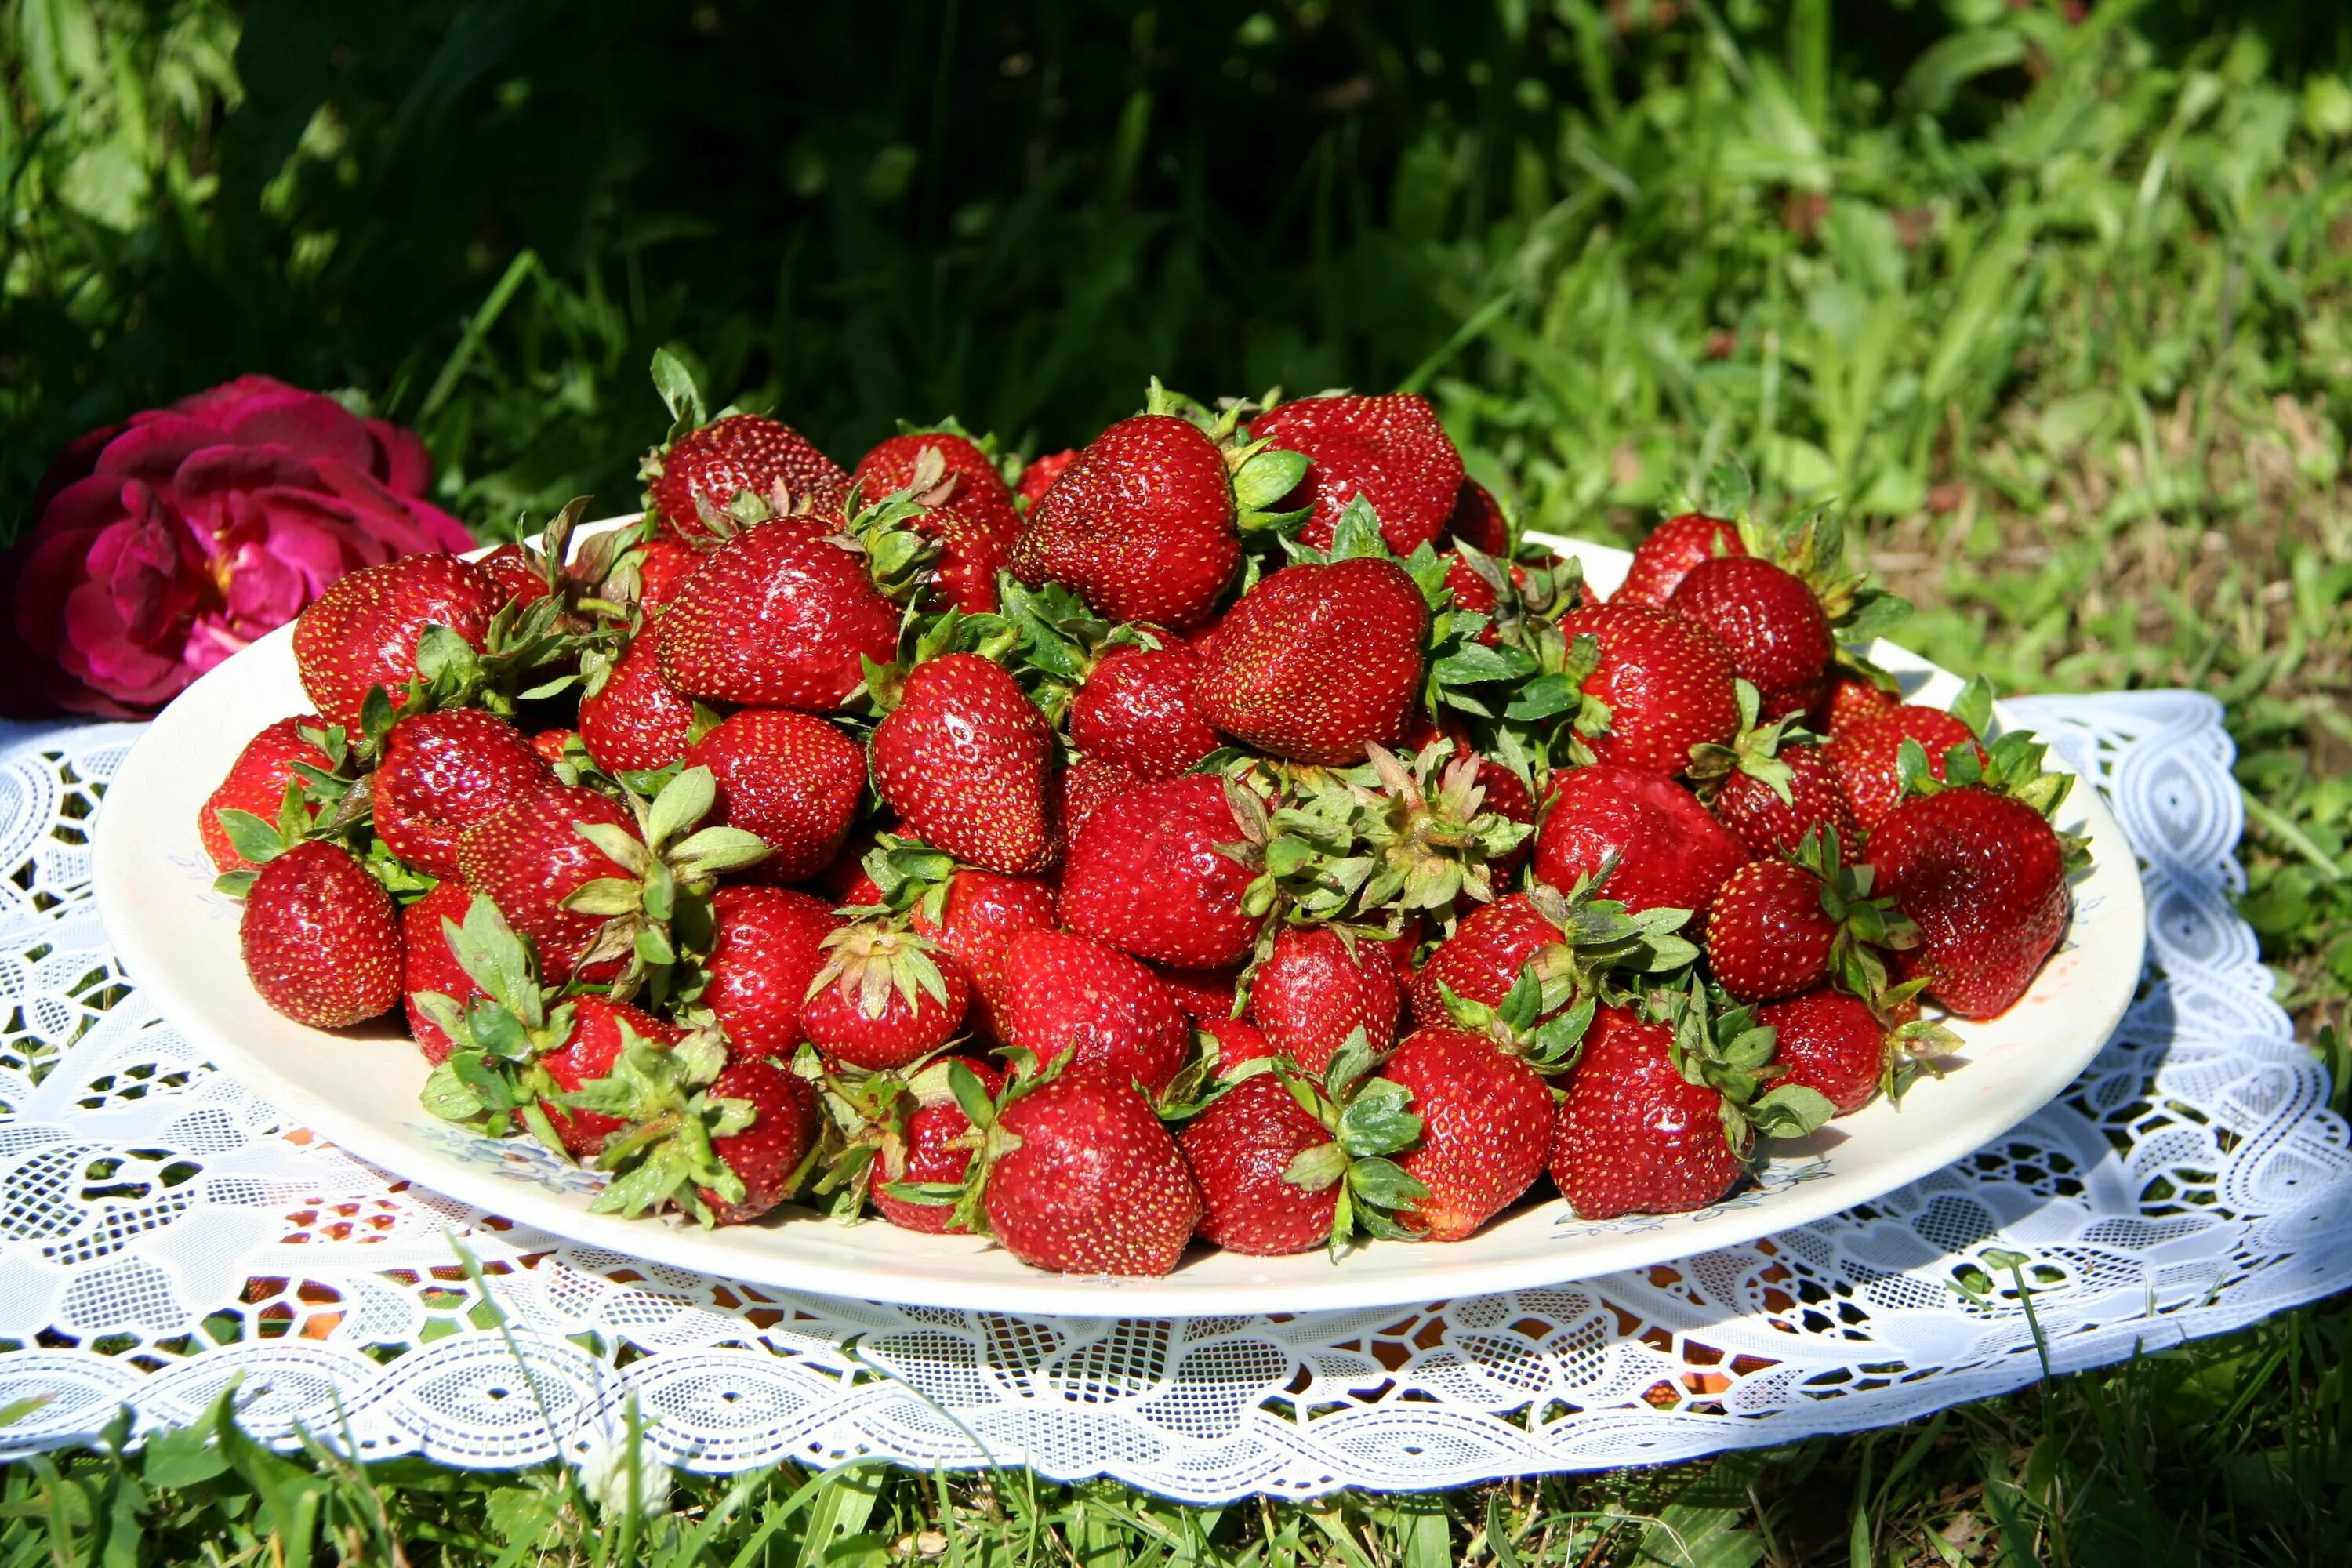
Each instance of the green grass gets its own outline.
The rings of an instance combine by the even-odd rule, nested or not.
[[[2352,26],[2326,6],[2025,5],[1975,0],[1831,11],[1827,4],[1279,5],[1248,16],[1196,6],[660,7],[22,0],[1,15],[0,529],[16,526],[47,450],[83,427],[251,368],[337,389],[427,432],[446,501],[488,534],[585,490],[617,510],[662,416],[642,367],[665,341],[849,457],[898,417],[955,412],[1033,450],[1069,444],[1134,405],[1147,373],[1199,391],[1420,384],[1438,400],[1475,468],[1545,527],[1622,538],[1722,454],[1743,460],[1772,509],[1837,496],[1870,560],[1921,605],[1904,639],[2016,690],[2186,685],[2225,700],[2250,806],[2245,908],[2302,1034],[2346,1081],[2352,921]],[[174,1444],[16,1465],[0,1482],[0,1563],[162,1561],[471,1561],[1249,1563],[2304,1563],[2340,1557],[2352,1478],[2344,1368],[2352,1303],[2342,1300],[1899,1429],[1690,1466],[1396,1498],[1186,1510],[1112,1485],[867,1471],[684,1481],[667,1521],[604,1520],[555,1470],[498,1476]]]

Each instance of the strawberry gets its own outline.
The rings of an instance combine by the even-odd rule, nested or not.
[[[1540,883],[1525,893],[1509,895],[1472,911],[1411,978],[1408,993],[1415,1026],[1494,1028],[1498,1020],[1482,1015],[1514,1010],[1514,989],[1532,981],[1542,1005],[1529,1012],[1525,1025],[1551,1021],[1591,992],[1607,972],[1660,973],[1685,965],[1696,957],[1699,949],[1675,934],[1688,918],[1675,909],[1657,909],[1636,916],[1588,883],[1568,896]],[[1499,1032],[1517,1047],[1527,1028],[1516,1026]],[[1466,1024],[1457,1012],[1477,1016]]]
[[[1194,701],[1192,688],[1202,663],[1200,654],[1186,646],[1171,643],[1157,648],[1121,645],[1106,651],[1072,699],[1067,713],[1070,742],[1089,760],[1117,764],[1150,782],[1172,778],[1187,771],[1223,743]]]
[[[1585,878],[1599,878],[1613,857],[1616,863],[1601,887],[1604,895],[1633,911],[1666,908],[1705,911],[1720,884],[1748,858],[1744,847],[1685,788],[1655,773],[1630,767],[1599,764],[1557,773],[1538,834],[1533,872],[1538,880],[1565,889]]]
[[[1603,1007],[1585,1038],[1581,1059],[1557,1111],[1549,1163],[1555,1183],[1580,1219],[1601,1220],[1635,1213],[1676,1213],[1702,1207],[1727,1194],[1745,1172],[1744,1161],[1727,1136],[1723,1093],[1710,1084],[1688,1082],[1669,1056],[1675,1031],[1666,1024],[1644,1023],[1622,1008]]]
[[[1728,745],[1740,728],[1733,653],[1708,629],[1666,610],[1634,602],[1613,602],[1573,610],[1559,619],[1559,631],[1570,646],[1570,674],[1587,700],[1574,720],[1582,746],[1593,760],[1668,774],[1680,773],[1691,764],[1694,747]],[[1574,674],[1597,654],[1597,659],[1580,679]]]
[[[1401,393],[1376,396],[1332,395],[1294,400],[1269,410],[1251,421],[1251,436],[1310,459],[1306,477],[1277,506],[1279,510],[1313,509],[1297,537],[1318,550],[1331,545],[1339,516],[1355,497],[1361,495],[1380,516],[1383,539],[1399,557],[1409,555],[1421,544],[1438,541],[1452,519],[1465,479],[1460,456],[1425,396]]]
[[[696,720],[694,702],[670,684],[662,672],[655,626],[649,623],[633,637],[601,679],[592,678],[579,704],[578,727],[583,744],[599,767],[613,773],[657,770],[678,762],[686,753]]]
[[[1822,746],[1801,742],[1779,745],[1774,756],[1781,765],[1777,787],[1771,777],[1745,771],[1731,772],[1723,781],[1710,803],[1715,815],[1753,855],[1765,858],[1793,855],[1808,836],[1835,831],[1846,843],[1859,842],[1862,834],[1834,766]]]
[[[869,1194],[877,1210],[889,1222],[909,1230],[938,1235],[958,1228],[952,1204],[917,1202],[890,1190],[900,1183],[948,1187],[963,1183],[971,1164],[973,1123],[948,1087],[947,1072],[950,1062],[969,1072],[991,1100],[1002,1092],[1004,1074],[998,1067],[975,1057],[957,1057],[930,1064],[908,1080],[906,1100],[884,1134]]]
[[[1666,602],[1668,609],[1711,629],[1732,651],[1737,675],[1758,688],[1765,719],[1806,712],[1824,694],[1825,671],[1837,650],[1830,622],[1813,591],[1803,580],[1776,564],[1750,556],[1726,555],[1701,561],[1685,574]]]
[[[1298,1101],[1276,1072],[1260,1072],[1216,1099],[1178,1135],[1178,1143],[1198,1185],[1202,1199],[1201,1237],[1237,1253],[1265,1256],[1296,1253],[1322,1246],[1329,1239],[1341,1188],[1335,1181],[1312,1189],[1286,1179],[1295,1162],[1310,1150],[1332,1145],[1331,1132]]]
[[[1080,455],[1077,449],[1071,448],[1042,455],[1024,465],[1014,488],[1019,500],[1032,506],[1040,500],[1059,477]]]
[[[931,941],[875,920],[850,924],[824,937],[825,962],[810,983],[801,1018],[808,1038],[835,1064],[869,1071],[897,1069],[931,1053],[953,1037],[962,1023],[971,993],[969,981],[953,960],[939,953]]]
[[[1054,864],[1057,847],[1047,793],[1055,742],[1047,721],[1004,668],[975,654],[950,654],[919,663],[906,677],[898,704],[877,726],[871,741],[872,777],[882,797],[916,836],[962,862],[1008,874],[1035,873]]]
[[[848,478],[840,468],[793,427],[764,416],[737,413],[685,432],[648,456],[640,475],[649,481],[646,500],[670,538],[685,545],[707,549],[724,534],[724,518],[734,497],[744,490],[767,499],[782,490],[785,503],[775,507],[779,512],[800,511],[821,518],[838,517],[848,489]]]
[[[1184,1015],[1151,972],[1135,960],[1091,938],[1067,931],[1034,931],[1017,938],[1005,955],[1006,979],[999,1006],[999,1023],[1008,1044],[1029,1052],[1041,1063],[1051,1063],[1065,1048],[1073,1051],[1073,1067],[1139,1083],[1153,1094],[1169,1086],[1185,1062],[1191,1042]]]
[[[1889,1034],[1864,1002],[1847,993],[1823,986],[1759,1008],[1758,1021],[1777,1031],[1773,1064],[1785,1071],[1780,1082],[1811,1088],[1828,1099],[1838,1115],[1851,1114],[1876,1094],[1887,1064]]]
[[[1540,913],[1528,893],[1513,893],[1474,909],[1412,977],[1408,991],[1412,1022],[1422,1027],[1448,1026],[1451,1021],[1443,995],[1446,988],[1473,1002],[1498,1006],[1525,966],[1542,950],[1563,940],[1559,927]]]
[[[1971,752],[1980,764],[1987,754],[1979,742],[1976,728],[1958,714],[1925,706],[1906,704],[1853,726],[1832,739],[1824,749],[1846,795],[1854,819],[1862,829],[1874,832],[1902,798],[1904,790],[1897,764],[1905,742],[1916,742],[1925,754],[1928,774],[1939,782],[1947,777],[1950,752],[1957,748]]]
[[[1242,972],[1239,968],[1213,970],[1154,964],[1149,966],[1187,1018],[1196,1021],[1232,1016]]]
[[[1051,580],[1069,584],[1100,613],[1115,620],[1154,624],[1181,632],[1203,624],[1239,567],[1241,556],[1234,479],[1215,441],[1184,418],[1153,412],[1115,423],[1089,444],[1034,505],[1013,550],[1012,571],[1032,587]]]
[[[648,616],[663,609],[674,600],[682,584],[701,563],[702,552],[667,538],[655,538],[635,547],[636,602]]]
[[[549,767],[525,734],[505,720],[478,710],[462,709],[404,715],[385,734],[371,787],[373,828],[383,846],[406,865],[438,879],[457,875],[457,843],[462,833],[510,800],[549,780]]]
[[[537,1063],[560,1094],[575,1093],[590,1081],[606,1077],[624,1053],[624,1027],[656,1047],[675,1046],[685,1032],[637,1008],[591,994],[573,999],[571,1025],[560,1044],[539,1057]],[[592,1160],[604,1148],[607,1139],[628,1124],[624,1118],[591,1110],[567,1107],[553,1098],[542,1098],[539,1106],[567,1152],[579,1160]]]
[[[727,1060],[723,1047],[705,1033],[657,1040],[633,1026],[635,1037],[562,1097],[566,1112],[578,1123],[593,1118],[618,1125],[603,1139],[594,1164],[614,1174],[589,1212],[633,1215],[673,1205],[709,1226],[740,1224],[758,1218],[791,1194],[816,1144],[822,1117],[815,1089],[806,1081],[761,1057]]]
[[[551,728],[533,732],[530,737],[532,747],[541,759],[551,767],[566,761],[567,749],[579,733],[575,729]]]
[[[1863,677],[1833,670],[1825,693],[1807,721],[1809,727],[1832,738],[1899,705],[1901,696]]]
[[[840,850],[862,803],[866,779],[866,761],[858,746],[837,727],[823,719],[787,710],[751,709],[738,711],[686,748],[687,764],[710,768],[717,788],[717,805],[708,820],[751,831],[770,847],[771,854],[751,870],[755,879],[782,884],[803,882],[823,872]]]
[[[330,772],[333,765],[325,752],[301,731],[322,731],[326,721],[313,715],[281,719],[255,735],[241,750],[227,774],[203,804],[198,821],[200,840],[216,870],[225,873],[257,869],[257,865],[238,853],[218,814],[224,809],[244,811],[268,823],[278,821],[289,786],[301,787],[303,777],[295,771],[298,763]]]
[[[1012,1092],[983,1137],[982,1206],[989,1230],[1014,1257],[1033,1267],[1066,1273],[1156,1276],[1171,1272],[1190,1240],[1202,1212],[1201,1195],[1182,1156],[1150,1104],[1129,1085],[1101,1073],[1076,1071]]]
[[[955,871],[934,911],[929,900],[916,904],[909,913],[913,931],[929,939],[962,971],[971,983],[970,1021],[976,1037],[993,1043],[1004,1038],[999,1008],[1008,979],[1006,958],[1012,944],[1029,931],[1055,931],[1060,918],[1053,886],[1042,880],[966,868]]]
[[[1352,949],[1332,927],[1286,926],[1276,933],[1269,952],[1255,971],[1250,997],[1251,1016],[1275,1049],[1310,1073],[1322,1073],[1340,1047],[1360,1030],[1371,1051],[1384,1052],[1395,1039],[1401,1003],[1400,989],[1387,953],[1370,942],[1359,940]]]
[[[362,708],[370,688],[383,686],[395,709],[404,701],[410,680],[416,674],[417,642],[427,625],[444,626],[478,651],[486,646],[490,620],[505,598],[496,578],[478,564],[445,555],[417,553],[352,573],[333,584],[297,618],[292,647],[305,690],[324,718],[356,735],[362,731]]]
[[[730,886],[718,889],[711,896],[712,946],[702,965],[706,979],[699,1001],[715,1015],[733,1055],[789,1058],[803,1038],[802,1009],[812,982],[824,963],[824,942],[844,925],[822,900],[809,894],[768,887]]]
[[[789,1197],[803,1163],[818,1140],[822,1116],[814,1089],[806,1081],[761,1057],[731,1061],[709,1086],[706,1098],[714,1102],[735,1101],[751,1107],[749,1122],[737,1131],[711,1137],[710,1152],[740,1187],[740,1196],[731,1196],[709,1185],[698,1185],[697,1194],[717,1226],[737,1225],[758,1219]]]
[[[254,988],[273,1009],[299,1023],[326,1030],[347,1027],[383,1014],[400,1002],[403,945],[391,897],[357,860],[340,846],[316,841],[297,842],[262,865],[247,893],[238,931],[243,958]]]
[[[1269,575],[1246,593],[1200,644],[1202,663],[1193,691],[1201,713],[1217,729],[1258,749],[1295,761],[1332,765],[1361,762],[1368,744],[1397,742],[1423,680],[1429,613],[1418,585],[1398,563],[1370,555],[1322,564],[1297,564]]]
[[[1380,1077],[1404,1089],[1423,1124],[1418,1142],[1396,1157],[1396,1164],[1424,1186],[1427,1194],[1398,1217],[1433,1241],[1465,1239],[1524,1194],[1545,1168],[1552,1099],[1545,1081],[1526,1061],[1485,1036],[1450,1027],[1422,1027],[1405,1038],[1381,1068]]]
[[[1507,561],[1512,553],[1508,524],[1496,500],[1485,486],[1466,478],[1457,492],[1445,531],[1445,537],[1467,544],[1490,556]]]
[[[587,788],[548,783],[514,797],[461,834],[457,847],[458,873],[470,887],[488,896],[516,931],[531,941],[543,971],[553,984],[567,978],[605,923],[605,916],[572,910],[565,902],[593,880],[625,878],[629,871],[579,833],[578,824],[607,826],[635,836],[638,826],[630,815],[604,795]]]
[[[1138,957],[1179,966],[1214,969],[1238,963],[1248,952],[1262,921],[1244,908],[1244,898],[1258,871],[1241,858],[1253,836],[1263,837],[1263,810],[1244,787],[1213,774],[1192,774],[1140,786],[1121,795],[1117,810],[1094,813],[1069,845],[1061,889],[1061,913],[1067,927]]]
[[[1253,1021],[1209,1015],[1196,1018],[1195,1027],[1214,1047],[1218,1077],[1230,1079],[1243,1064],[1277,1055],[1271,1042]]]
[[[499,591],[499,603],[526,607],[549,595],[551,590],[537,559],[519,542],[502,544],[479,559],[478,564],[496,581]]]
[[[1723,882],[1711,901],[1706,921],[1706,950],[1716,979],[1736,999],[1755,1001],[1790,995],[1821,984],[1829,974],[1831,954],[1840,926],[1824,910],[1821,879],[1801,867],[1785,860],[1759,859],[1740,866]]]
[[[1867,847],[1878,890],[1919,929],[1916,945],[1896,955],[1905,978],[1925,980],[1927,993],[1961,1017],[1986,1018],[2000,1015],[2018,1000],[2064,933],[2071,910],[2066,846],[2032,804],[1987,788],[1969,786],[1906,799],[1887,813],[1872,832]]]
[[[1062,771],[1057,786],[1058,807],[1065,842],[1075,840],[1097,808],[1150,782],[1121,764],[1083,757]]]
[[[1714,558],[1744,556],[1748,553],[1737,523],[1696,513],[1685,513],[1664,520],[1635,548],[1625,577],[1610,602],[1664,606],[1686,574],[1701,563]]]
[[[683,694],[723,701],[828,712],[863,689],[865,660],[886,665],[895,657],[900,613],[873,584],[864,554],[805,521],[782,519],[745,527],[717,546],[678,589],[661,615],[658,657],[662,675]]]
[[[866,498],[878,498],[898,492],[930,476],[922,454],[935,451],[943,472],[919,498],[926,510],[911,525],[939,542],[940,552],[931,577],[945,602],[968,614],[993,613],[998,608],[997,573],[1008,564],[1022,523],[1013,493],[982,447],[961,435],[940,431],[907,433],[889,437],[866,454],[854,471],[852,482]]]
[[[403,951],[402,983],[405,1014],[411,1034],[427,1062],[436,1066],[449,1058],[453,1044],[450,1037],[416,1001],[418,993],[436,993],[447,995],[463,1006],[486,994],[467,973],[446,936],[443,921],[462,923],[472,903],[473,892],[453,877],[439,883],[400,913],[400,928]]]

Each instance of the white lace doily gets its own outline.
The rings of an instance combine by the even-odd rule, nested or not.
[[[95,800],[137,729],[121,724],[6,732],[0,748],[0,1405],[39,1394],[47,1402],[0,1432],[0,1455],[89,1438],[125,1403],[144,1427],[190,1421],[234,1378],[257,1436],[289,1441],[298,1427],[372,1456],[416,1451],[454,1466],[511,1466],[578,1447],[635,1393],[657,1444],[679,1467],[713,1471],[879,1453],[923,1467],[1026,1464],[1057,1479],[1105,1473],[1181,1500],[1448,1485],[1503,1475],[1669,1459],[1888,1423],[2015,1387],[2040,1375],[2035,1327],[2053,1368],[2074,1369],[2230,1328],[2342,1287],[2352,1268],[2352,1155],[2314,1058],[2295,1042],[2230,898],[2242,816],[2218,706],[2193,694],[2149,693],[2017,703],[2109,797],[2146,865],[2154,971],[2116,1037],[2068,1094],[1994,1147],[1863,1210],[1671,1268],[1414,1310],[1169,1321],[1034,1320],[782,1296],[572,1246],[410,1187],[308,1136],[202,1058],[117,975],[88,893],[87,837]]]

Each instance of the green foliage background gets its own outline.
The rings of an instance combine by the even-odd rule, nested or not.
[[[1856,549],[1922,606],[1906,640],[2014,689],[2189,685],[2227,701],[2249,807],[2247,910],[2306,1038],[2340,1070],[2352,956],[2352,517],[2344,469],[2352,366],[2352,12],[2321,4],[1681,0],[1288,0],[1262,7],[969,0],[828,5],[327,0],[7,0],[0,5],[0,538],[16,530],[50,452],[79,431],[248,370],[321,387],[423,429],[439,461],[441,499],[490,537],[585,491],[617,511],[664,417],[643,367],[662,342],[849,459],[897,420],[953,413],[1033,452],[1073,444],[1137,405],[1148,374],[1199,393],[1414,384],[1435,397],[1477,472],[1542,527],[1623,539],[1721,454],[1743,459],[1772,508],[1834,495],[1857,517]],[[1303,1562],[2320,1562],[2337,1554],[2352,1476],[2343,1302],[1902,1430],[1680,1469],[1319,1505],[1181,1510],[1113,1487],[853,1473],[807,1487],[790,1472],[682,1490],[687,1522],[604,1519],[552,1474],[485,1477],[194,1447],[16,1466],[0,1483],[0,1562],[410,1556],[417,1560]]]

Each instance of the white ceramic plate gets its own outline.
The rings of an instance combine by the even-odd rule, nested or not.
[[[427,1068],[395,1021],[341,1035],[309,1029],[274,1014],[247,984],[237,947],[238,904],[215,893],[196,831],[198,809],[247,738],[275,720],[306,710],[286,627],[223,663],[167,707],[133,750],[108,794],[94,857],[95,889],[104,922],[130,975],[212,1059],[310,1129],[366,1159],[458,1200],[587,1244],[709,1274],[857,1299],[1013,1311],[1121,1315],[1286,1311],[1395,1305],[1572,1279],[1674,1259],[1822,1218],[1923,1176],[1994,1140],[2062,1091],[2107,1039],[2133,994],[2142,963],[2146,914],[2134,854],[2107,807],[2087,785],[2072,791],[2061,825],[2089,836],[2095,865],[2076,886],[2073,927],[2024,999],[1999,1020],[1958,1027],[1965,1044],[1946,1078],[1921,1082],[1901,1109],[1880,1100],[1799,1143],[1773,1145],[1758,1184],[1703,1212],[1592,1223],[1577,1220],[1558,1197],[1523,1204],[1472,1239],[1454,1245],[1370,1243],[1334,1264],[1320,1253],[1265,1260],[1202,1247],[1164,1279],[1045,1275],[976,1238],[919,1236],[876,1220],[847,1226],[791,1208],[762,1225],[708,1231],[667,1219],[628,1221],[585,1212],[600,1181],[519,1140],[495,1143],[429,1116],[417,1102]],[[1960,689],[1955,676],[1884,643],[1871,649],[1916,700],[1943,704]],[[1628,558],[1618,550],[1555,539],[1603,590],[1620,582]]]

